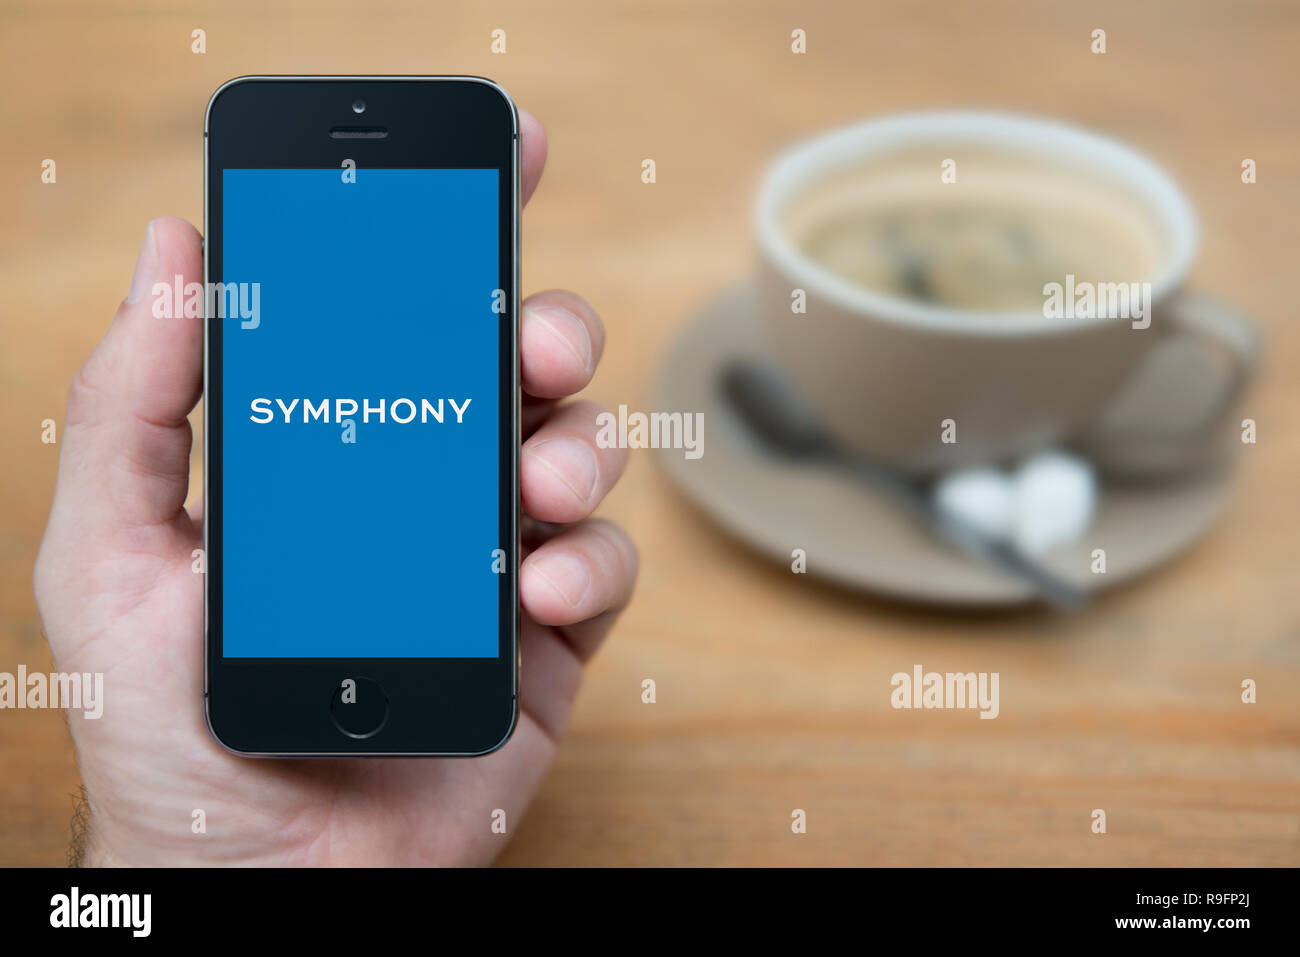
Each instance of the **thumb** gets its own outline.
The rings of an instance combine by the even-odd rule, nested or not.
[[[181,514],[188,489],[191,431],[186,417],[196,404],[202,388],[202,318],[181,316],[183,303],[172,303],[172,319],[155,316],[153,288],[159,282],[172,289],[203,280],[200,236],[192,225],[175,217],[163,217],[148,224],[128,293],[105,336],[76,375],[70,389],[51,524],[58,518],[97,532],[153,526],[175,520]]]

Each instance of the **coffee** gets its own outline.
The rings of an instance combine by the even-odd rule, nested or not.
[[[787,203],[783,220],[788,233],[806,256],[841,278],[873,291],[928,304],[975,311],[1042,313],[1045,283],[1062,283],[1067,275],[1092,283],[1148,281],[1162,260],[1165,244],[1143,203],[1118,185],[1080,171],[992,153],[955,154],[956,182],[941,181],[940,149],[894,156],[828,175]]]

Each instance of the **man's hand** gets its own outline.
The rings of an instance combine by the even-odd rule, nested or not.
[[[203,715],[203,580],[191,570],[192,550],[201,546],[201,509],[186,510],[192,433],[187,419],[202,389],[202,320],[153,318],[149,293],[154,282],[203,281],[198,231],[178,218],[162,218],[149,224],[128,294],[107,333],[75,377],[70,390],[54,503],[35,569],[35,595],[59,671],[104,673],[106,706],[99,720],[68,715],[91,811],[87,864],[184,864],[188,863],[450,865],[487,863],[502,849],[504,838],[491,832],[491,811],[504,808],[511,828],[520,820],[565,730],[583,668],[630,597],[637,571],[636,550],[625,533],[608,522],[587,518],[621,475],[627,452],[595,444],[597,408],[588,403],[558,404],[590,382],[605,339],[601,321],[583,300],[568,292],[541,292],[524,301],[520,327],[524,403],[520,493],[526,513],[520,587],[523,612],[520,722],[511,740],[499,752],[473,760],[254,760],[230,755],[209,736]],[[534,117],[521,111],[524,198],[538,185],[546,155],[546,134]],[[204,812],[206,834],[190,830],[196,809]]]

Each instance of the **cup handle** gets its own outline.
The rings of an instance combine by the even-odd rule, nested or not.
[[[1222,350],[1231,362],[1228,381],[1207,420],[1194,428],[1189,438],[1202,435],[1220,422],[1232,409],[1256,371],[1259,359],[1259,337],[1253,322],[1236,306],[1201,292],[1185,290],[1165,307],[1172,322],[1162,326],[1163,335],[1191,335],[1207,348]]]
[[[1172,461],[1184,458],[1189,450],[1204,446],[1235,406],[1258,366],[1260,349],[1259,337],[1254,324],[1240,309],[1215,297],[1193,290],[1183,290],[1159,307],[1159,317],[1152,331],[1163,337],[1189,337],[1201,348],[1223,354],[1229,362],[1228,377],[1208,415],[1195,425],[1175,429],[1143,428],[1108,428],[1092,436],[1098,447],[1111,449],[1110,457],[1115,463]],[[1141,472],[1163,472],[1161,467],[1138,467]],[[1130,471],[1122,463],[1115,471]],[[1135,375],[1144,375],[1141,366]]]

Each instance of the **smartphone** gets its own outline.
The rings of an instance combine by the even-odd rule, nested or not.
[[[500,85],[476,77],[242,77],[220,86],[208,103],[205,125],[205,707],[211,733],[226,749],[251,756],[473,756],[491,752],[505,743],[517,722],[518,642],[519,253],[520,147],[518,112]]]

